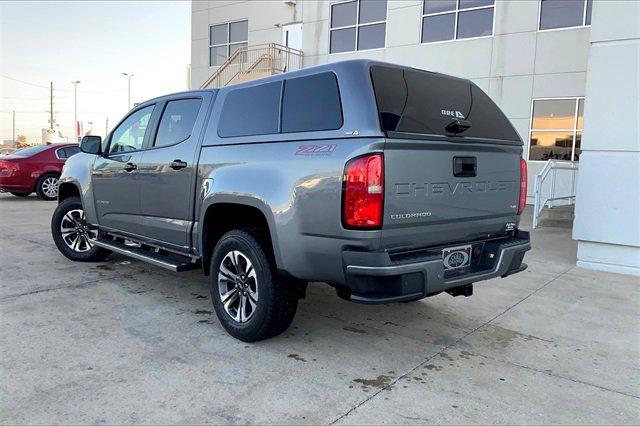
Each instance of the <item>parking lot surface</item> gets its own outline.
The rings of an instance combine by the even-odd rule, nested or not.
[[[211,306],[207,279],[198,271],[176,274],[114,254],[107,262],[88,264],[71,262],[58,253],[50,237],[49,222],[55,203],[0,194],[0,229],[2,233],[0,261],[0,423],[58,423],[325,423],[640,423],[640,285],[638,278],[575,268],[576,247],[567,228],[542,228],[532,233],[533,250],[526,255],[529,270],[506,279],[496,279],[476,284],[472,298],[454,297],[444,294],[417,302],[371,307],[339,300],[330,286],[313,282],[289,331],[274,339],[250,345],[230,338],[219,325]]]

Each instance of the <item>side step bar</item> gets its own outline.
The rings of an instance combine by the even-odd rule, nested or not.
[[[181,272],[189,270],[197,269],[201,267],[200,263],[196,261],[183,261],[151,251],[136,247],[132,247],[115,240],[110,240],[98,239],[92,241],[92,244],[112,251],[118,253],[176,272]]]

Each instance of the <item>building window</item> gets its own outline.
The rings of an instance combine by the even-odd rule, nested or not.
[[[490,36],[493,35],[495,0],[423,0],[422,33],[421,42],[425,43]]]
[[[210,66],[218,66],[225,62],[237,49],[247,46],[248,38],[248,20],[229,22],[210,26],[209,42],[210,60],[209,62]]]
[[[584,104],[584,98],[559,98],[557,99],[537,99],[533,101],[530,134],[529,161],[543,161],[554,159],[573,161],[579,161],[581,142],[583,128]]]
[[[591,25],[592,0],[540,0],[540,13],[539,30],[544,30],[564,28],[571,28]]]
[[[336,3],[331,5],[330,31],[330,53],[348,52],[359,50],[365,50],[385,47],[387,4],[387,0],[353,0],[349,1]]]

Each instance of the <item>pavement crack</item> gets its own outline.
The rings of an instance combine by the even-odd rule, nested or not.
[[[492,322],[548,286],[567,273],[575,268],[574,265],[546,282],[541,286],[530,293],[515,303],[511,305],[488,320],[484,322],[451,343],[443,347],[398,377],[390,381],[384,386],[380,388],[369,396],[329,423],[331,425],[335,424],[342,419],[348,416],[357,409],[370,401],[381,393],[389,389],[402,379],[410,375],[442,353],[454,347],[459,343],[466,338]]]
[[[493,361],[510,365],[514,367],[521,368],[530,371],[543,374],[552,377],[573,382],[573,383],[580,384],[615,393],[620,395],[638,399],[640,399],[640,396],[635,395],[624,392],[581,380],[539,369],[529,366],[498,358],[487,355],[477,352],[473,352],[474,355]]]
[[[74,289],[86,287],[92,284],[109,279],[110,277],[103,277],[77,284],[65,285],[54,287],[42,289],[38,289],[22,293],[5,296],[0,298],[0,302],[17,299],[21,297],[26,296],[43,293],[65,289]]]

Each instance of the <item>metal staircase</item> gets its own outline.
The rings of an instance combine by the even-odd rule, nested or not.
[[[234,52],[201,86],[201,88],[218,88],[233,84],[303,68],[303,52],[299,50],[273,43],[268,44],[242,47]]]

